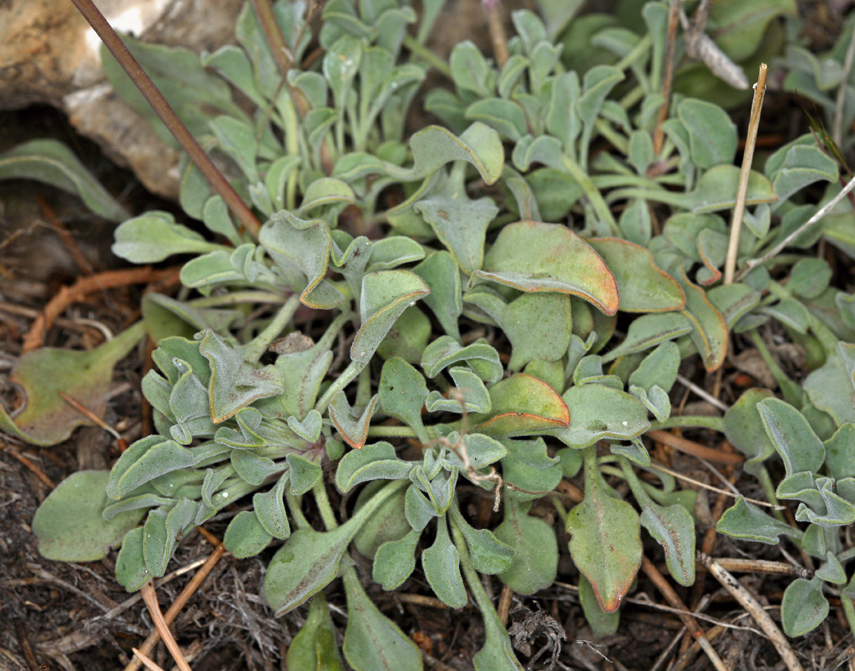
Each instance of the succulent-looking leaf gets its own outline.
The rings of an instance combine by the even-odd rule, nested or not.
[[[223,541],[225,547],[234,556],[240,559],[255,556],[265,548],[274,537],[268,532],[262,524],[255,511],[241,511],[232,520],[226,530]]]
[[[319,440],[322,426],[322,416],[317,410],[313,409],[308,412],[306,416],[302,421],[293,416],[288,417],[287,422],[290,429],[295,433],[310,443],[314,443]]]
[[[619,297],[619,310],[631,312],[660,312],[683,309],[686,304],[686,295],[676,280],[656,266],[652,254],[645,248],[627,241],[615,238],[600,238],[587,241],[600,256],[614,276]]]
[[[443,515],[437,519],[437,531],[435,540],[433,545],[422,552],[422,564],[427,580],[437,597],[451,608],[461,608],[467,604],[467,595],[459,567],[460,556],[449,535],[447,517]]]
[[[374,444],[364,446],[361,450],[351,451],[340,460],[336,473],[336,484],[343,492],[347,492],[361,482],[377,479],[393,479],[406,478],[414,466],[413,462],[404,461],[398,458],[392,445],[386,442],[379,442]]]
[[[354,408],[350,407],[344,392],[338,392],[333,398],[329,407],[330,418],[336,428],[348,444],[357,449],[361,449],[366,442],[370,420],[374,413],[379,396],[375,393],[361,414],[357,415]]]
[[[568,408],[572,408],[569,425],[564,428],[548,432],[570,447],[580,449],[588,446],[603,438],[610,438],[626,440],[636,438],[649,429],[650,424],[647,418],[647,409],[638,399],[622,391],[600,384],[593,383],[580,386],[573,386],[565,392],[562,398]]]
[[[493,533],[486,529],[474,529],[464,518],[456,504],[449,509],[453,519],[465,539],[474,568],[479,572],[491,575],[504,573],[511,565],[516,552],[510,546],[500,541]]]
[[[403,312],[417,301],[430,293],[429,287],[419,276],[411,272],[402,270],[387,270],[367,274],[363,277],[360,304],[362,324],[354,339],[351,349],[351,359],[358,364],[367,364],[386,335]]]
[[[586,619],[596,637],[610,636],[616,632],[620,622],[620,608],[611,613],[603,611],[598,601],[592,585],[587,579],[584,574],[580,574],[578,587],[579,601]]]
[[[781,606],[781,615],[784,632],[789,636],[794,637],[803,635],[814,629],[827,617],[830,605],[822,593],[822,581],[816,577],[811,580],[798,578],[791,583],[785,591]]]
[[[717,531],[736,538],[755,541],[773,545],[778,544],[780,535],[787,535],[798,539],[802,537],[802,532],[766,514],[758,507],[739,497],[736,504],[724,512],[716,526]]]
[[[449,370],[458,393],[457,397],[450,394],[448,399],[437,391],[433,391],[428,395],[425,406],[429,412],[454,412],[459,414],[464,412],[483,413],[489,413],[491,409],[491,402],[489,393],[481,379],[467,367],[457,366]]]
[[[566,524],[567,532],[572,536],[569,545],[572,558],[579,569],[591,583],[601,608],[606,612],[614,612],[631,585],[641,564],[642,554],[639,516],[629,504],[608,494],[597,470],[595,447],[586,448],[585,463],[585,499],[568,513]]]
[[[0,153],[0,180],[12,178],[19,179],[24,178],[36,180],[57,187],[75,195],[79,195],[88,208],[97,215],[119,223],[129,218],[129,214],[108,192],[65,145],[53,139],[40,139],[22,143],[5,152]]]
[[[78,562],[99,561],[111,547],[117,546],[126,533],[136,526],[145,513],[142,509],[119,512],[106,521],[102,515],[106,506],[113,501],[106,495],[106,486],[110,472],[86,470],[73,473],[55,488],[38,508],[32,522],[32,529],[38,540],[38,551],[44,557],[55,561]]]
[[[615,314],[619,304],[618,291],[614,277],[598,254],[581,238],[565,226],[531,221],[522,221],[505,226],[484,259],[483,270],[474,273],[473,278],[492,281],[528,292],[557,292],[581,296],[609,315]]]
[[[327,224],[321,220],[302,220],[285,209],[275,214],[262,227],[259,233],[259,242],[270,255],[283,277],[295,291],[301,291],[300,300],[306,305],[317,309],[332,308],[344,301],[344,296],[324,278],[328,264],[332,242]]]
[[[787,476],[806,471],[816,473],[821,467],[825,459],[825,450],[823,444],[813,431],[805,418],[792,406],[776,398],[767,398],[760,402],[757,407],[768,435],[785,464]]]
[[[421,530],[413,529],[401,539],[388,541],[382,544],[375,553],[372,574],[373,580],[382,586],[384,590],[390,591],[399,588],[409,577],[415,568],[415,553],[417,544],[421,536]]]
[[[489,388],[492,407],[491,416],[473,415],[472,419],[477,431],[491,437],[503,437],[534,434],[549,429],[559,429],[567,427],[570,423],[571,417],[568,407],[555,390],[541,380],[525,374],[518,373]]]
[[[355,671],[421,671],[423,667],[421,655],[416,645],[391,621],[380,613],[364,591],[353,568],[348,568],[343,575],[349,616],[342,650],[348,663]]]
[[[555,532],[541,519],[527,515],[531,507],[531,502],[520,502],[508,497],[505,501],[505,515],[503,521],[494,531],[495,537],[514,551],[510,567],[499,575],[500,579],[515,591],[524,594],[532,594],[546,588],[554,582],[557,571],[558,550]]]
[[[855,345],[844,342],[837,342],[837,351],[827,352],[826,363],[809,375],[802,384],[813,405],[831,415],[837,424],[855,423],[855,379],[852,362],[855,361]]]
[[[457,363],[464,362],[488,384],[497,382],[501,379],[504,369],[500,361],[498,352],[482,338],[464,348],[450,336],[440,336],[425,349],[422,356],[421,365],[427,377],[433,378],[447,367]]]
[[[413,272],[420,276],[430,288],[431,293],[422,300],[433,312],[443,328],[448,335],[459,341],[460,337],[457,321],[462,311],[461,286],[459,270],[451,254],[444,251],[432,252],[427,258],[414,268]]]
[[[671,313],[642,315],[631,322],[626,338],[620,345],[603,355],[603,362],[606,363],[622,356],[646,350],[666,341],[675,339],[692,331],[692,323],[681,313]]]
[[[745,471],[757,476],[763,468],[763,462],[775,453],[775,447],[764,427],[757,405],[762,401],[773,396],[772,392],[766,389],[753,388],[745,391],[736,402],[726,412],[724,418],[724,429],[725,435],[730,443],[749,458],[744,464]]]
[[[370,558],[374,557],[379,547],[389,541],[396,541],[402,539],[411,529],[405,514],[405,489],[400,489],[384,500],[373,515],[367,520],[354,537],[354,547],[364,556]],[[356,510],[363,505],[387,483],[379,480],[370,483],[360,491],[356,504]]]
[[[557,293],[525,293],[507,305],[503,315],[501,325],[512,344],[512,354],[508,369],[512,372],[518,371],[529,362],[535,359],[554,361],[560,360],[569,346],[572,326],[570,302],[568,295]]]
[[[363,523],[389,495],[393,494],[402,484],[392,483],[378,493],[345,523],[333,530],[321,533],[310,529],[299,529],[290,536],[275,554],[268,567],[264,582],[265,597],[277,617],[288,612],[322,589],[336,577],[340,560],[353,537]]]
[[[384,412],[402,421],[413,428],[419,441],[424,444],[428,442],[429,438],[421,417],[421,411],[429,394],[424,378],[413,366],[399,358],[392,358],[385,362],[382,370],[379,388],[379,396],[381,405]]]
[[[319,671],[344,671],[335,640],[335,632],[326,601],[322,592],[315,595],[312,599],[305,623],[293,640],[288,649],[286,661],[289,669],[313,669]]]
[[[272,365],[257,369],[253,363],[245,360],[242,348],[238,346],[231,340],[226,340],[209,329],[194,336],[200,342],[199,351],[209,361],[211,373],[209,387],[211,419],[215,424],[223,422],[242,408],[258,400],[280,394],[285,390],[280,371]]]

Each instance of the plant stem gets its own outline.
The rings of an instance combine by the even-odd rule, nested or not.
[[[349,365],[330,386],[315,406],[316,411],[317,409],[322,415],[326,410],[333,396],[339,391],[345,388],[352,380],[356,378],[366,364],[352,361]]]
[[[855,635],[855,606],[853,606],[853,600],[841,592],[841,601],[846,619],[852,633]]]
[[[338,523],[328,497],[325,486],[324,478],[320,478],[313,487],[313,493],[323,522],[327,530],[330,531],[338,527]]]
[[[249,290],[247,291],[238,291],[223,295],[204,297],[188,301],[189,304],[196,308],[206,308],[247,303],[258,303],[283,304],[287,302],[288,297],[270,292]]]
[[[285,486],[285,499],[292,517],[298,529],[310,529],[312,528],[301,509],[300,500],[291,491],[289,486]]]
[[[257,238],[261,224],[249,208],[241,199],[198,143],[104,17],[91,0],[71,0],[75,5],[151,106],[216,192],[221,196],[232,212],[253,237]]]
[[[249,343],[245,347],[244,352],[247,360],[253,361],[257,361],[268,348],[271,342],[282,332],[289,321],[300,304],[299,294],[294,293],[286,302],[268,326]]]
[[[428,63],[432,67],[445,76],[451,79],[452,75],[451,69],[448,64],[418,41],[410,35],[406,35],[403,40],[403,45],[413,54],[419,57]]]
[[[733,283],[739,244],[739,239],[743,218],[748,185],[759,126],[760,118],[766,87],[767,67],[765,63],[761,63],[759,71],[758,81],[755,86],[739,181],[737,196],[733,214],[728,248],[725,265],[723,284]]]
[[[724,430],[723,417],[697,416],[673,416],[662,422],[652,420],[650,430],[680,427],[695,427],[712,429],[721,432]]]
[[[584,191],[594,210],[600,220],[607,223],[612,231],[616,236],[620,236],[620,230],[611,212],[602,195],[580,164],[573,160],[565,154],[562,158],[562,163],[565,169]]]

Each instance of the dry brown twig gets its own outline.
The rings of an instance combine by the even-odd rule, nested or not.
[[[751,616],[774,645],[784,663],[789,671],[804,671],[784,635],[760,603],[726,570],[717,561],[699,551],[697,558],[720,583]]]
[[[151,580],[149,580],[142,587],[140,591],[154,623],[159,633],[161,638],[181,671],[192,671],[176,641],[172,635],[160,609],[155,589]]]

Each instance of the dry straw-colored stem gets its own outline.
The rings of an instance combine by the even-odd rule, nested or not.
[[[736,202],[734,209],[728,250],[725,265],[724,284],[731,284],[734,280],[740,232],[745,208],[748,184],[758,132],[761,112],[766,89],[767,65],[762,63],[759,69],[758,81],[755,86],[750,118],[744,151]]]
[[[763,607],[732,575],[713,559],[702,553],[698,553],[697,558],[720,583],[752,617],[774,645],[784,663],[789,671],[804,671],[784,635]]]

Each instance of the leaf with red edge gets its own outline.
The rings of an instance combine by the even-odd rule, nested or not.
[[[652,254],[644,247],[625,240],[614,238],[591,239],[589,243],[602,258],[614,275],[619,295],[619,310],[629,312],[663,312],[685,308],[686,296],[678,282],[655,264]]]
[[[557,292],[579,296],[592,303],[609,316],[618,310],[619,301],[617,285],[614,277],[596,251],[580,237],[564,225],[553,224],[524,220],[504,227],[484,259],[483,269],[472,274],[474,278],[495,282],[527,292]]]
[[[491,415],[473,415],[472,420],[476,426],[477,432],[496,438],[534,434],[545,430],[566,428],[570,421],[570,411],[558,393],[546,383],[530,375],[519,373],[497,383],[489,390],[492,406]]]
[[[576,565],[590,582],[602,610],[608,613],[615,612],[632,583],[641,564],[642,550],[639,515],[630,504],[610,496],[598,472],[596,462],[596,446],[585,448],[585,499],[568,513],[566,521],[566,530],[572,536],[569,545],[571,555]]]

